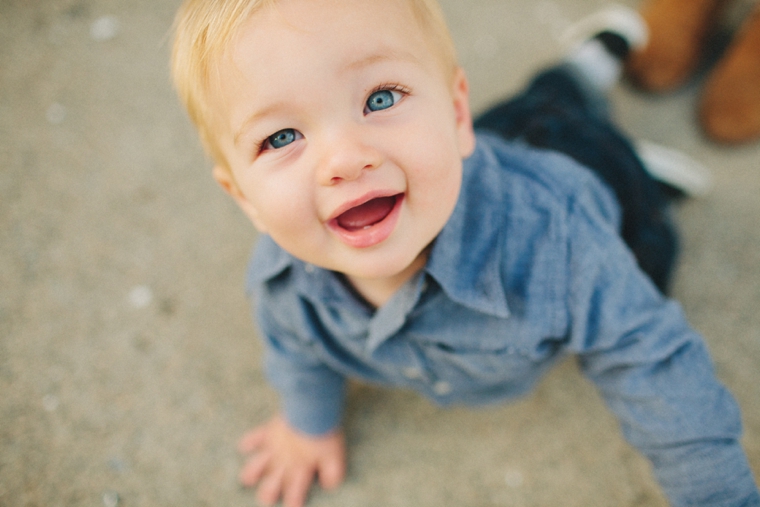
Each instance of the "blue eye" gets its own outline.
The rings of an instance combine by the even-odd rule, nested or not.
[[[367,110],[373,112],[390,108],[395,104],[397,100],[401,98],[401,93],[390,90],[379,90],[379,91],[372,93],[367,100],[366,105]]]
[[[297,136],[297,132],[293,129],[283,129],[268,137],[266,144],[270,147],[274,149],[279,149],[284,147],[290,144],[296,140]]]

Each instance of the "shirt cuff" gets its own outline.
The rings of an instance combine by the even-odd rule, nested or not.
[[[299,389],[285,393],[281,392],[283,411],[286,419],[291,426],[299,431],[313,436],[325,434],[335,429],[340,425],[345,396],[345,388],[343,378],[320,379],[320,385],[303,386]]]

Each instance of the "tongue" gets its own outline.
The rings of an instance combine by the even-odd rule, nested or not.
[[[381,221],[390,213],[394,206],[396,201],[396,196],[377,198],[355,207],[341,214],[337,219],[338,224],[343,228],[352,231],[359,230],[375,224]]]

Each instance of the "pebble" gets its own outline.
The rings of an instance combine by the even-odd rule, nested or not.
[[[48,108],[46,112],[46,117],[48,122],[55,125],[60,124],[63,122],[66,116],[66,108],[59,103],[52,103]]]
[[[153,300],[153,293],[151,289],[147,286],[141,285],[133,288],[130,292],[128,296],[129,301],[132,306],[139,309],[145,308],[150,305]]]
[[[104,507],[117,507],[120,502],[120,497],[118,493],[114,491],[108,491],[104,493],[102,498]]]
[[[119,21],[115,16],[107,15],[99,18],[92,23],[90,27],[90,35],[93,40],[100,41],[106,41],[115,38],[118,34],[120,26]]]

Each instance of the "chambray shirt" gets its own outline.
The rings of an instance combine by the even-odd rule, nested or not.
[[[740,443],[740,414],[734,399],[716,379],[702,338],[689,327],[677,303],[661,297],[618,236],[619,210],[609,190],[588,171],[561,155],[508,143],[486,134],[478,134],[476,152],[464,162],[462,190],[453,214],[433,244],[426,266],[383,306],[375,310],[361,300],[340,275],[300,261],[279,248],[267,235],[259,239],[246,279],[267,348],[266,367],[270,381],[280,393],[286,418],[294,427],[309,434],[321,434],[339,426],[344,399],[345,378],[352,377],[378,384],[411,388],[442,405],[493,403],[525,394],[559,360],[573,353],[620,421],[625,437],[652,461],[656,475],[673,505],[760,505],[760,498]]]

